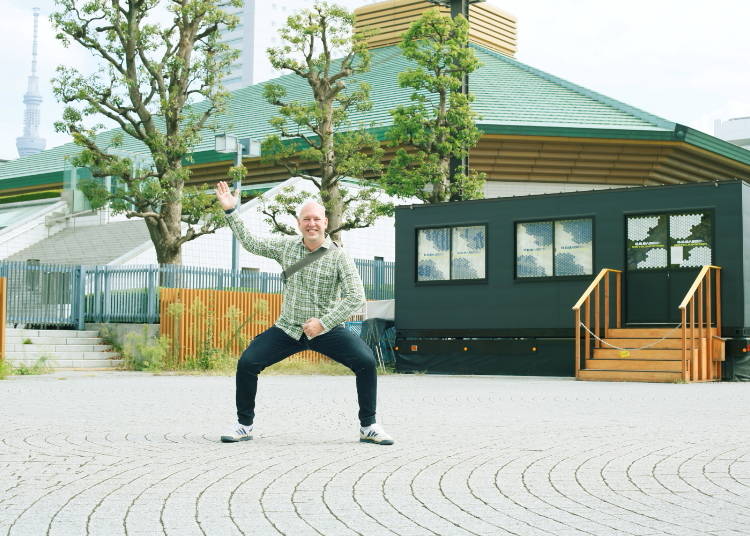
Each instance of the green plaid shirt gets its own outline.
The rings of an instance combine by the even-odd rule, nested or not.
[[[303,335],[302,324],[311,318],[318,318],[323,325],[324,333],[339,325],[365,304],[364,288],[358,271],[352,259],[339,247],[328,253],[294,273],[288,280],[284,288],[281,313],[275,325],[298,341]],[[244,224],[235,211],[226,216],[228,224],[244,248],[251,253],[276,260],[285,270],[311,252],[303,244],[302,238],[272,237],[255,238],[249,233]],[[333,242],[327,236],[321,247],[330,248]]]

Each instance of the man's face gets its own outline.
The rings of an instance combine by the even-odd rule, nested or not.
[[[310,204],[303,207],[298,222],[299,228],[302,235],[306,240],[314,242],[322,241],[324,237],[328,222],[322,207]]]

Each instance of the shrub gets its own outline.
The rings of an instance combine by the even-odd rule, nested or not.
[[[166,363],[166,359],[170,346],[170,341],[168,337],[162,336],[155,338],[149,337],[148,326],[144,326],[142,333],[133,332],[126,335],[122,350],[125,366],[127,369],[140,371],[143,370],[154,371],[159,371],[163,369]]]

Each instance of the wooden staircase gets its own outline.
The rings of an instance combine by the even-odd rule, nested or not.
[[[683,381],[682,340],[681,330],[672,328],[610,328],[607,337],[603,338],[599,347],[594,347],[590,358],[584,360],[584,367],[579,371],[578,379],[592,381],[628,381],[674,383]],[[696,339],[693,348],[688,348],[688,374],[692,376],[690,368],[694,366],[700,368],[698,357],[700,346],[706,346],[707,337]],[[697,376],[708,379],[709,371],[696,370]],[[712,329],[711,338],[714,334]]]
[[[575,372],[577,380],[598,381],[627,381],[671,383],[717,381],[721,379],[721,363],[724,359],[724,341],[721,337],[721,299],[719,267],[704,266],[680,305],[681,323],[671,328],[621,328],[621,271],[604,268],[573,307],[575,318]],[[610,274],[615,275],[615,301],[610,303]]]

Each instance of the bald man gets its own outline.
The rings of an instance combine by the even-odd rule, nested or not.
[[[360,441],[382,445],[391,445],[394,441],[376,421],[377,374],[373,353],[363,341],[343,327],[342,323],[365,304],[365,296],[362,281],[352,259],[325,234],[328,223],[324,207],[317,202],[309,201],[300,206],[297,212],[298,226],[301,238],[257,238],[250,235],[236,211],[240,197],[232,194],[226,182],[218,182],[216,196],[225,213],[228,224],[244,248],[251,253],[277,260],[285,271],[312,253],[324,248],[325,252],[292,274],[285,282],[281,314],[272,327],[255,337],[239,359],[236,376],[236,401],[238,422],[221,437],[221,441],[230,443],[252,439],[258,376],[263,369],[278,362],[291,355],[307,349],[317,351],[350,368],[355,374],[359,407]]]

